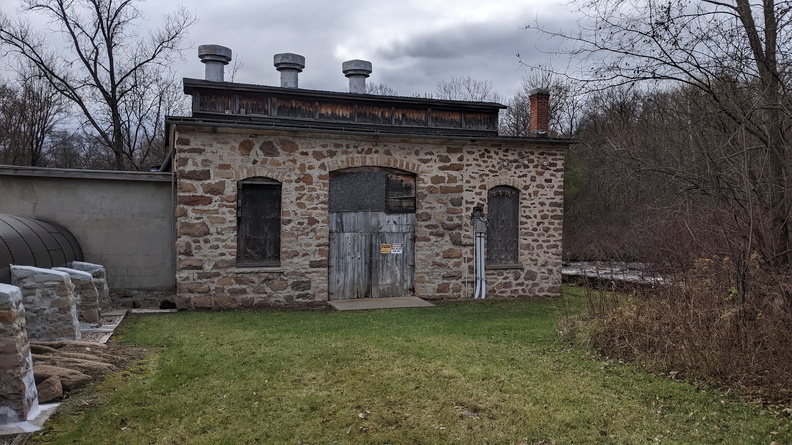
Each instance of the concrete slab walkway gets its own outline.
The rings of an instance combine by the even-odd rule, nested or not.
[[[402,308],[425,307],[433,307],[433,304],[417,297],[397,297],[393,298],[373,298],[342,300],[335,300],[327,302],[338,311],[355,310],[382,309]]]

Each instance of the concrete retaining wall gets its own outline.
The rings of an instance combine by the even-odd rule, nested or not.
[[[80,243],[83,250],[85,261],[102,265],[106,268],[108,285],[114,290],[131,289],[152,289],[162,291],[175,288],[172,187],[170,174],[53,169],[26,167],[0,166],[0,212],[58,223],[73,233]]]

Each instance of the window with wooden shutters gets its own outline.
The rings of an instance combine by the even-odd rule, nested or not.
[[[487,201],[488,207],[487,222],[487,264],[492,265],[519,266],[519,191],[515,188],[507,186],[496,186],[489,190]]]
[[[281,222],[281,183],[267,178],[250,178],[237,182],[237,266],[280,266]]]

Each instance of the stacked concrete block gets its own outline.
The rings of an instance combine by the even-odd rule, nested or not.
[[[75,287],[74,294],[77,306],[78,315],[78,319],[80,323],[89,327],[97,327],[101,325],[101,311],[99,305],[99,293],[96,286],[96,281],[90,273],[74,269],[57,267],[52,270],[61,271],[67,273]]]
[[[19,287],[22,293],[22,300],[25,307],[26,327],[29,338],[35,340],[81,340],[81,335],[74,292],[74,286],[68,273],[59,271],[28,266],[21,266],[11,265],[11,272],[12,284]]]
[[[32,358],[25,326],[25,312],[21,290],[17,287],[0,283],[0,425],[25,421],[34,416],[38,408],[38,397],[34,378]]]
[[[106,272],[105,268],[101,265],[85,262],[74,261],[68,265],[69,268],[90,273],[94,279],[94,283],[98,292],[99,300],[99,307],[100,311],[109,311],[113,308],[110,297],[110,293],[107,281]]]

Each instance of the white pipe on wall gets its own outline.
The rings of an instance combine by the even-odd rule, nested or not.
[[[483,299],[486,298],[486,281],[485,250],[485,233],[481,232],[476,234],[476,250],[475,254],[476,266],[476,289],[475,298],[479,298]]]
[[[474,299],[486,298],[486,284],[485,247],[486,227],[487,223],[481,207],[475,207],[471,219],[473,223],[475,236],[474,245],[474,271],[475,288]]]

